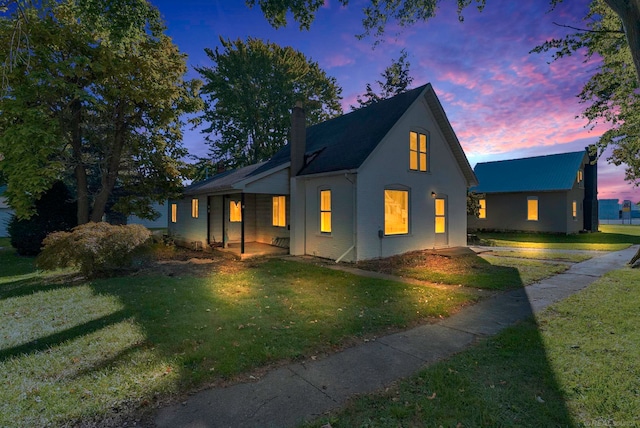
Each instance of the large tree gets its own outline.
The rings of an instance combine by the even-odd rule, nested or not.
[[[580,101],[586,105],[583,115],[593,126],[600,122],[607,124],[609,128],[598,141],[598,147],[601,154],[608,147],[613,148],[609,160],[616,165],[625,165],[626,180],[640,186],[640,94],[631,52],[625,38],[620,18],[605,4],[604,0],[596,0],[591,3],[589,13],[585,20],[585,29],[574,28],[575,32],[561,39],[552,39],[535,48],[534,52],[552,51],[556,60],[585,50],[587,59],[596,56],[600,59],[595,68],[595,72],[579,94]]]
[[[9,203],[19,217],[29,217],[33,212],[34,203],[57,179],[64,178],[72,182],[78,205],[78,223],[101,220],[115,188],[125,189],[114,208],[126,214],[133,213],[147,217],[154,213],[148,208],[151,201],[161,201],[181,187],[180,158],[186,154],[181,144],[182,113],[198,111],[201,102],[197,95],[198,81],[184,81],[186,70],[185,57],[165,34],[158,11],[145,0],[43,1],[36,6],[27,2],[0,20],[0,48],[2,57],[12,59],[4,68],[5,86],[0,102],[0,168],[7,178]],[[24,43],[13,43],[20,21],[28,24]]]
[[[362,37],[372,33],[378,37],[382,36],[388,23],[395,22],[402,27],[409,26],[418,22],[427,20],[435,16],[438,5],[445,0],[371,0],[364,5],[363,30]],[[287,26],[287,16],[290,12],[301,29],[308,29],[315,18],[315,14],[324,4],[324,0],[245,0],[249,7],[259,6],[269,23],[276,28]],[[640,80],[640,0],[602,0],[620,19],[627,44],[629,45],[635,70],[636,78]],[[459,19],[463,20],[463,10],[473,4],[481,11],[485,6],[486,0],[456,0]],[[564,0],[549,0],[552,8]],[[347,5],[350,0],[338,0],[343,5]]]
[[[410,75],[410,64],[407,60],[408,53],[403,49],[398,59],[392,59],[391,63],[381,74],[382,80],[375,80],[378,87],[378,92],[374,91],[370,83],[366,83],[366,92],[361,96],[357,96],[358,106],[351,106],[352,109],[362,108],[407,91],[414,79]]]
[[[303,101],[309,126],[341,114],[340,98],[341,90],[334,77],[329,77],[317,64],[298,51],[254,38],[233,41],[220,38],[221,46],[215,49],[205,49],[214,66],[195,68],[204,78],[203,93],[206,105],[203,119],[211,125],[202,132],[206,132],[214,162],[223,163],[230,167],[239,167],[267,160],[286,143],[290,125],[290,111],[297,101]]]

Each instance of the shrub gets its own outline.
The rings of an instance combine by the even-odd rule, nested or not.
[[[11,244],[16,250],[18,254],[30,256],[37,255],[40,251],[45,237],[53,231],[68,231],[77,224],[76,213],[76,203],[70,202],[71,196],[66,186],[61,182],[57,182],[35,203],[36,214],[28,219],[19,219],[13,215],[8,224],[8,230],[11,240]]]
[[[102,274],[109,274],[119,269],[131,267],[133,252],[143,245],[151,236],[150,231],[143,226],[137,224],[127,225],[112,225],[102,222],[100,223],[89,223],[75,227],[71,232],[54,232],[45,238],[43,250],[36,260],[37,267],[44,269],[52,269],[68,267],[77,267],[85,276],[90,277]]]

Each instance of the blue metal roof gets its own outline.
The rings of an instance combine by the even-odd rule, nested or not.
[[[585,151],[566,153],[492,162],[478,163],[474,170],[480,184],[470,190],[479,193],[497,193],[571,190],[576,180],[577,172],[581,167],[587,154]]]

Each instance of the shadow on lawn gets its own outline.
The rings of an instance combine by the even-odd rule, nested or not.
[[[257,265],[251,262],[237,264],[239,270],[231,272],[217,272],[208,277],[177,276],[173,277],[135,276],[96,280],[91,285],[96,295],[112,295],[125,307],[108,315],[8,349],[0,349],[0,361],[26,353],[41,352],[62,343],[94,332],[132,317],[146,335],[146,341],[136,346],[155,352],[160,360],[172,362],[182,391],[221,379],[231,379],[240,374],[275,362],[339,350],[354,338],[401,329],[420,321],[416,311],[431,317],[449,316],[445,302],[435,295],[412,295],[393,282],[354,276],[294,262],[272,261]],[[530,327],[524,335],[504,333],[500,338],[481,342],[474,349],[437,364],[409,382],[414,402],[406,411],[393,406],[392,412],[407,412],[408,421],[447,421],[447,415],[461,415],[458,422],[468,420],[465,425],[528,425],[527,415],[558,425],[572,425],[564,400],[546,356],[540,335],[534,323],[529,321]],[[0,295],[4,299],[46,290],[46,285],[28,281],[0,285]],[[531,310],[520,281],[520,289],[512,291],[514,298],[505,300],[505,305],[525,305]],[[93,371],[101,370],[106,364],[115,366],[135,352],[135,348],[95,365]],[[515,287],[520,275],[515,268],[504,268],[503,273]],[[441,413],[423,413],[442,399]],[[155,391],[146,391],[139,400],[153,399]],[[423,401],[436,391],[438,399]],[[496,318],[496,313],[487,313],[480,316]],[[540,403],[535,397],[541,397],[546,403]]]

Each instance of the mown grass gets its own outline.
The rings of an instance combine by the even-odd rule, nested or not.
[[[563,251],[541,251],[533,249],[524,249],[520,250],[494,250],[488,254],[500,257],[507,257],[527,259],[542,260],[560,261],[572,263],[576,263],[591,259],[595,255],[587,253],[579,253]]]
[[[410,253],[396,256],[380,261],[370,261],[359,263],[358,267],[439,284],[460,285],[484,289],[501,290],[522,287],[550,276],[567,270],[569,266],[565,263],[554,263],[532,260],[471,254],[448,256],[433,254],[428,251],[417,251]]]
[[[318,427],[330,421],[332,427],[442,426],[448,427],[502,426],[507,427],[586,426],[640,426],[640,335],[640,312],[636,309],[640,297],[640,270],[624,269],[607,275],[583,291],[557,304],[538,316],[516,325],[462,353],[434,365],[383,393],[355,399],[343,410],[310,425]]]
[[[508,232],[498,233],[488,233],[480,232],[476,234],[481,242],[495,246],[501,246],[523,248],[569,249],[580,250],[617,251],[636,244],[640,244],[640,225],[600,225],[598,233],[589,233],[568,235],[539,233],[512,233]]]
[[[0,391],[0,426],[24,427],[86,423],[121,417],[127,419],[158,402],[208,384],[221,382],[270,364],[335,350],[354,338],[370,336],[422,322],[432,317],[444,317],[473,300],[474,296],[462,290],[447,290],[366,278],[294,261],[273,260],[247,263],[225,261],[209,274],[201,277],[182,274],[171,276],[130,276],[85,282],[73,277],[72,273],[60,273],[53,279],[23,267],[22,274],[15,270],[0,278]],[[13,252],[0,251],[1,261],[19,261]]]

